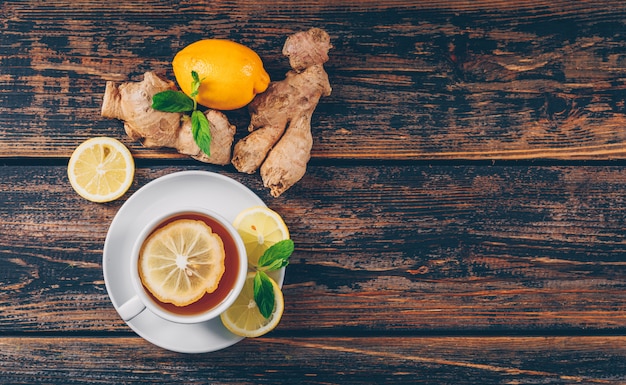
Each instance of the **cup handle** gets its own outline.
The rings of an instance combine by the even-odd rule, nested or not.
[[[139,296],[135,295],[130,299],[123,304],[118,308],[118,312],[124,321],[129,321],[141,313],[146,307],[139,297]]]

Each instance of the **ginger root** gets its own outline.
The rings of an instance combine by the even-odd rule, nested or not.
[[[214,110],[207,110],[205,114],[210,123],[212,139],[210,147],[210,156],[206,155],[197,145],[193,139],[190,119],[180,113],[163,112],[151,109],[153,94],[170,89],[176,90],[175,84],[161,78],[153,72],[145,72],[143,81],[118,84],[107,81],[101,112],[103,117],[120,119],[124,121],[124,127],[127,134],[131,139],[140,141],[144,147],[168,147],[176,149],[179,153],[188,155],[200,161],[222,165],[229,164],[231,157],[231,150],[236,128],[230,124],[226,116],[221,112]]]
[[[286,75],[284,80],[272,82],[264,93],[257,95],[249,106],[251,120],[248,129],[251,133],[236,144],[233,153],[232,163],[240,172],[253,173],[260,167],[260,173],[265,187],[269,188],[272,196],[278,197],[297,182],[304,176],[312,147],[311,117],[322,96],[329,96],[332,90],[323,65],[328,59],[328,51],[332,48],[329,35],[321,29],[313,28],[307,31],[300,32],[288,37],[281,52],[288,57],[292,69]]]

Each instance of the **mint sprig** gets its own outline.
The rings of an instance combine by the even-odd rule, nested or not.
[[[294,250],[294,242],[290,239],[286,239],[278,242],[268,248],[259,259],[258,268],[254,280],[254,299],[258,307],[260,312],[266,319],[270,317],[274,309],[275,297],[272,282],[266,272],[277,270],[288,265],[289,259]]]
[[[202,81],[196,71],[192,71],[191,74],[193,79],[191,96],[188,96],[184,93],[180,91],[169,90],[163,91],[153,95],[152,104],[153,109],[165,112],[175,112],[179,113],[186,112],[191,112],[191,117],[192,135],[199,148],[208,156],[210,156],[210,146],[212,138],[210,128],[210,124],[204,113],[198,110],[198,106],[196,98],[199,92],[199,88]]]

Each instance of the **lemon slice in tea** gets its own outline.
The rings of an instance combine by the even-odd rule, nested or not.
[[[225,270],[224,260],[225,256],[224,246],[220,237],[212,231],[211,227],[202,221],[190,219],[178,219],[154,231],[146,240],[140,252],[139,261],[139,273],[142,283],[159,301],[173,304],[177,306],[186,306],[198,300],[206,293],[211,293],[217,289],[220,280]]]

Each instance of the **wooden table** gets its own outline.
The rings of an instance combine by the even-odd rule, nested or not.
[[[625,383],[626,377],[626,3],[622,1],[316,1],[299,4],[289,1],[182,1],[7,0],[0,7],[0,382],[15,384],[49,383],[315,383],[506,384]],[[118,316],[106,292],[102,266],[103,243],[113,217],[132,193],[160,176],[183,170],[207,170],[233,178],[248,187],[284,217],[297,247],[284,282],[286,309],[280,326],[269,334],[211,353],[182,355],[155,346],[136,335]],[[328,30],[334,46],[326,66],[334,92],[320,102],[313,118],[314,147],[306,176],[278,199],[270,196],[257,174],[239,174],[233,167],[203,164],[165,149],[146,149],[126,137],[120,121],[99,117],[105,81],[137,80],[145,70],[158,70],[171,75],[170,60],[184,46],[200,38],[216,37],[240,41],[259,52],[272,79],[280,80],[289,67],[280,50],[287,35],[312,27]],[[131,190],[119,200],[104,204],[89,203],[73,192],[66,175],[67,158],[81,141],[101,134],[121,139],[131,150],[138,166]],[[244,109],[227,113],[243,138],[249,114]]]

